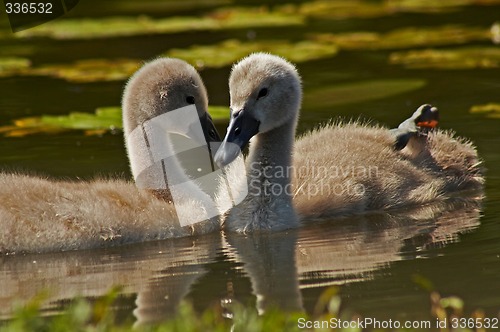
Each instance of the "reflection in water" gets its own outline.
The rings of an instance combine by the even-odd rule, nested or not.
[[[334,228],[332,222],[306,228],[301,233],[296,254],[297,268],[300,278],[302,287],[310,287],[328,284],[342,284],[346,282],[371,278],[370,272],[386,266],[391,262],[409,258],[419,258],[419,253],[431,247],[441,245],[458,240],[458,234],[479,226],[480,208],[480,200],[466,200],[458,199],[453,201],[443,202],[408,210],[354,217],[335,222]]]
[[[25,303],[41,292],[48,291],[48,297],[41,308],[46,309],[54,308],[64,300],[70,300],[78,296],[89,297],[103,296],[115,285],[122,285],[122,294],[137,294],[135,314],[138,322],[150,322],[171,316],[180,301],[189,290],[191,285],[205,273],[205,265],[213,260],[220,245],[220,234],[215,234],[202,237],[175,239],[102,250],[77,251],[47,254],[1,256],[0,289],[0,319],[11,316],[13,303]]]
[[[234,259],[244,264],[244,268],[251,280],[253,293],[257,298],[257,309],[259,313],[263,313],[268,307],[278,307],[287,310],[302,310],[302,302],[296,270],[295,252],[298,230],[294,229],[282,232],[272,232],[254,233],[246,235],[234,234],[226,234],[226,238],[229,246],[233,249],[231,252]]]
[[[316,287],[369,279],[373,271],[386,266],[390,263],[402,259],[418,257],[420,252],[433,246],[443,245],[458,239],[457,234],[473,229],[479,225],[480,209],[480,200],[471,200],[457,199],[456,200],[399,212],[375,214],[318,224],[287,232],[268,234],[255,234],[245,236],[227,235],[228,244],[235,250],[232,259],[242,262],[245,270],[251,279],[253,292],[257,299],[257,308],[261,313],[271,306],[277,305],[286,310],[303,308],[299,288]]]
[[[256,233],[248,235],[225,234],[225,245],[229,247],[226,263],[234,261],[241,263],[252,284],[252,293],[257,299],[257,310],[261,313],[274,305],[286,310],[312,310],[304,307],[301,294],[301,288],[339,284],[372,278],[375,270],[382,268],[395,261],[419,257],[425,249],[456,241],[458,234],[479,226],[480,201],[473,199],[456,199],[451,202],[436,204],[399,212],[374,214],[365,216],[312,224],[299,229],[270,233]],[[123,294],[137,294],[133,313],[138,323],[155,322],[172,316],[181,300],[188,294],[195,282],[225,284],[225,277],[220,277],[220,270],[212,277],[207,266],[213,262],[222,245],[220,234],[210,234],[202,237],[174,239],[118,248],[48,254],[2,256],[0,278],[0,314],[2,319],[11,316],[14,301],[27,301],[43,290],[49,290],[49,296],[44,304],[43,309],[58,309],[57,305],[76,296],[93,297],[102,296],[114,285],[123,285]],[[250,295],[235,289],[239,297],[246,297]],[[224,264],[217,267],[229,269],[235,264]],[[199,288],[211,287],[202,283]],[[246,303],[245,298],[237,298],[241,302]]]

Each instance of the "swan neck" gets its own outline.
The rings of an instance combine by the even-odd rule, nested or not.
[[[256,170],[262,171],[267,170],[266,174],[275,176],[265,176],[276,182],[282,184],[290,183],[290,175],[285,172],[284,176],[277,174],[271,174],[270,170],[274,170],[278,173],[281,169],[285,170],[291,168],[292,158],[292,154],[295,132],[295,125],[292,125],[288,122],[268,132],[262,133],[258,135],[252,140],[248,160],[250,161],[247,165],[251,174]]]
[[[132,173],[137,186],[142,189],[159,190],[168,190],[168,178],[173,179],[178,183],[188,181],[189,179],[180,163],[176,157],[175,150],[169,139],[162,142],[162,156],[173,156],[168,159],[168,166],[165,159],[158,160],[151,151],[151,147],[154,142],[150,142],[150,135],[147,135],[145,128],[141,125],[135,129],[125,137],[129,161]]]

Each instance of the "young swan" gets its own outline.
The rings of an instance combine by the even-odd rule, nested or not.
[[[0,173],[0,253],[13,252],[36,252],[81,249],[206,233],[220,228],[216,217],[186,228],[180,226],[174,206],[169,200],[170,194],[167,189],[144,190],[139,188],[132,182],[121,180],[100,180],[85,182],[53,181],[43,178],[17,174]],[[133,141],[131,132],[146,121],[173,110],[195,104],[207,141],[219,138],[207,113],[207,97],[205,88],[198,74],[193,67],[180,60],[172,59],[158,59],[147,64],[132,77],[125,90],[123,98],[124,120],[124,128],[129,157],[133,171],[139,169],[146,152],[137,149],[140,145]],[[174,203],[190,211],[197,217],[203,212],[203,205],[193,198]],[[146,169],[146,176],[159,175]],[[182,173],[182,169],[177,169],[176,174]]]
[[[472,144],[443,131],[430,132],[424,137],[409,137],[406,146],[399,152],[395,147],[395,133],[385,128],[358,123],[333,123],[319,128],[298,139],[294,148],[294,138],[301,100],[301,85],[300,78],[294,66],[282,58],[267,54],[257,53],[246,57],[234,66],[229,81],[231,100],[231,119],[226,136],[214,159],[221,166],[229,164],[252,137],[249,154],[246,160],[249,194],[241,204],[230,211],[225,220],[225,228],[233,231],[242,232],[264,229],[281,229],[294,226],[301,220],[367,212],[416,205],[449,197],[455,193],[467,189],[482,189],[483,179],[476,151]],[[413,144],[415,140],[424,141],[424,144]]]
[[[296,226],[299,220],[293,207],[290,183],[291,177],[286,168],[290,166],[294,139],[302,94],[300,77],[292,64],[276,56],[258,53],[247,57],[234,66],[229,80],[231,119],[226,136],[215,156],[215,160],[221,167],[231,163],[248,142],[253,137],[246,163],[246,171],[248,182],[248,194],[242,202],[231,209],[225,222],[225,228],[243,232],[262,229],[281,229]]]

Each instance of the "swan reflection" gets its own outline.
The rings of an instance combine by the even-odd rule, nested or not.
[[[138,324],[157,322],[172,317],[181,301],[189,295],[190,301],[202,303],[217,303],[227,295],[244,304],[255,297],[257,310],[261,313],[272,307],[295,311],[311,310],[304,303],[302,293],[305,288],[322,288],[328,285],[340,285],[355,281],[368,280],[376,277],[376,271],[385,268],[395,261],[425,257],[427,249],[439,247],[458,240],[458,235],[476,228],[479,224],[481,207],[480,200],[458,198],[450,201],[392,213],[381,213],[313,223],[305,227],[279,232],[257,232],[247,235],[231,233],[222,234],[217,233],[191,238],[181,238],[108,249],[42,254],[1,256],[0,286],[0,313],[2,320],[12,316],[14,303],[25,303],[41,292],[46,290],[49,294],[42,305],[42,310],[60,310],[62,304],[78,296],[89,298],[104,296],[113,285],[122,285],[122,296],[135,298],[134,307],[129,309]],[[245,288],[246,279],[251,282],[251,292]],[[204,291],[193,294],[193,285]],[[227,284],[232,284],[233,289],[225,291]]]
[[[295,310],[304,308],[300,291],[305,288],[317,288],[333,285],[341,285],[351,282],[373,279],[375,271],[386,267],[395,261],[418,258],[425,255],[426,250],[459,240],[458,235],[478,227],[481,209],[480,200],[459,198],[451,201],[438,203],[408,210],[373,214],[311,224],[300,229],[271,234],[257,233],[246,236],[230,234],[226,235],[228,246],[232,248],[232,259],[243,264],[243,268],[251,281],[253,294],[257,299],[257,311],[262,312],[271,307],[277,306],[285,310]]]

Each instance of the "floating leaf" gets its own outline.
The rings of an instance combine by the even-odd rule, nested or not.
[[[490,31],[492,40],[494,44],[500,44],[500,22],[496,22],[491,26]]]
[[[317,107],[325,107],[334,105],[364,102],[370,100],[379,99],[388,97],[415,90],[423,87],[427,83],[423,80],[415,79],[392,79],[388,80],[374,80],[351,83],[320,88],[310,92],[306,92],[304,96],[304,103]]]
[[[0,127],[0,133],[9,137],[22,137],[30,134],[47,133],[58,133],[69,130],[82,130],[92,132],[100,132],[113,130],[121,127],[121,112],[120,108],[112,107],[106,107],[104,108],[98,108],[94,114],[78,112],[73,112],[68,115],[60,116],[51,116],[45,115],[38,117],[29,117],[18,119],[13,121],[14,125],[8,126]]]
[[[55,64],[51,65],[46,65],[22,71],[21,73],[25,75],[35,75],[50,76],[76,82],[86,82],[105,81],[124,80],[131,76],[141,65],[143,61],[132,59],[113,59],[109,60],[103,59],[88,59],[78,61],[72,64],[65,64],[59,65]]]
[[[13,61],[3,61],[0,57],[0,77],[13,76],[48,76],[68,80],[66,81],[89,83],[87,82],[107,81],[124,80],[131,76],[142,64],[142,60],[130,59],[114,59],[110,60],[102,59],[91,59],[81,60],[71,64],[58,64],[44,65],[37,67],[30,67],[30,61],[26,59],[19,59],[13,58]],[[5,69],[1,68],[5,65]]]
[[[394,10],[405,12],[430,13],[437,13],[446,12],[459,9],[459,7],[475,5],[492,5],[499,4],[500,2],[499,0],[443,0],[439,1],[429,0],[386,0],[384,3]]]
[[[9,137],[23,137],[32,134],[38,134],[42,133],[51,134],[55,134],[71,130],[83,130],[86,135],[99,135],[122,128],[122,112],[120,107],[102,107],[96,109],[95,114],[78,112],[73,112],[67,115],[57,116],[51,116],[45,115],[38,117],[27,117],[14,120],[12,125],[4,126],[0,127],[0,134]],[[222,106],[209,106],[209,112],[214,120],[220,120],[229,118],[229,108]]]
[[[404,52],[395,52],[391,54],[389,60],[391,64],[399,64],[412,69],[432,68],[439,69],[463,69],[486,68],[498,68],[500,65],[500,49],[492,47],[476,47],[472,48],[466,48],[443,50],[432,49],[408,51]]]
[[[97,108],[94,114],[75,112],[71,113],[67,116],[42,116],[41,119],[43,123],[47,125],[66,129],[89,130],[109,129],[112,130],[117,128],[121,128],[121,111],[119,108],[109,107]]]
[[[299,14],[310,17],[319,17],[325,19],[332,19],[341,20],[353,18],[372,18],[393,15],[401,12],[430,13],[439,13],[452,11],[464,6],[473,5],[494,5],[500,3],[500,0],[443,0],[439,1],[431,0],[386,0],[381,2],[354,0],[347,1],[343,0],[319,0],[317,1],[309,1],[299,5],[287,5],[280,7],[280,11],[291,13]]]
[[[318,41],[303,41],[296,43],[291,43],[279,40],[273,41],[251,42],[241,42],[237,40],[231,39],[222,42],[218,44],[206,46],[193,46],[187,49],[172,49],[164,55],[184,59],[199,68],[208,67],[221,67],[229,65],[249,54],[256,51],[270,52],[285,57],[291,61],[296,62],[300,62],[334,56],[338,51],[336,46],[331,44]]]
[[[284,41],[242,42],[235,40],[227,40],[218,44],[206,46],[194,46],[187,49],[173,49],[166,53],[166,56],[184,59],[199,68],[208,67],[221,67],[229,65],[252,52],[261,51],[266,51],[281,55],[295,62],[300,62],[332,56],[337,53],[337,47],[329,43],[318,41],[304,41],[296,43],[291,43]],[[73,82],[90,82],[124,80],[131,76],[141,65],[144,61],[136,59],[87,59],[68,64],[54,64],[31,67],[28,59],[18,58],[0,58],[0,76],[24,75],[33,76],[48,76],[67,80]]]
[[[231,0],[195,0],[173,1],[149,0],[145,1],[129,0],[122,0],[118,1],[103,1],[98,4],[100,5],[94,9],[96,13],[116,12],[132,14],[147,12],[152,12],[152,13],[168,15],[174,12],[194,10],[198,10],[206,8],[212,8],[215,6],[227,5],[231,4]],[[91,9],[87,7],[86,9],[86,13]]]
[[[459,44],[464,44],[473,41],[478,41],[489,40],[491,37],[491,33],[488,29],[467,27],[454,25],[440,26],[442,27],[424,28],[408,27],[391,31],[383,34],[372,32],[355,32],[335,34],[320,34],[315,36],[316,40],[333,43],[344,49],[368,49],[372,50],[406,48],[423,46]]]
[[[298,6],[295,11],[303,15],[317,17],[335,19],[362,18],[367,18],[384,16],[391,13],[385,4],[380,4],[372,2],[357,1],[331,0],[321,0],[319,1],[307,2]],[[290,11],[290,7],[284,7],[281,9]]]
[[[500,104],[496,103],[487,103],[489,104],[481,105],[476,105],[471,107],[470,112],[471,113],[478,113],[485,114],[487,118],[491,118],[500,119]]]
[[[5,76],[9,76],[14,75],[23,70],[30,67],[31,63],[29,59],[16,57],[0,57],[0,77]]]
[[[131,17],[108,17],[96,19],[60,19],[14,34],[18,37],[48,37],[56,39],[82,39],[103,38],[152,34],[164,34],[188,31],[215,30],[256,27],[301,25],[304,20],[301,15],[272,11],[265,7],[258,8],[228,8],[215,11],[203,17],[173,17],[162,19],[155,19],[147,16]]]

